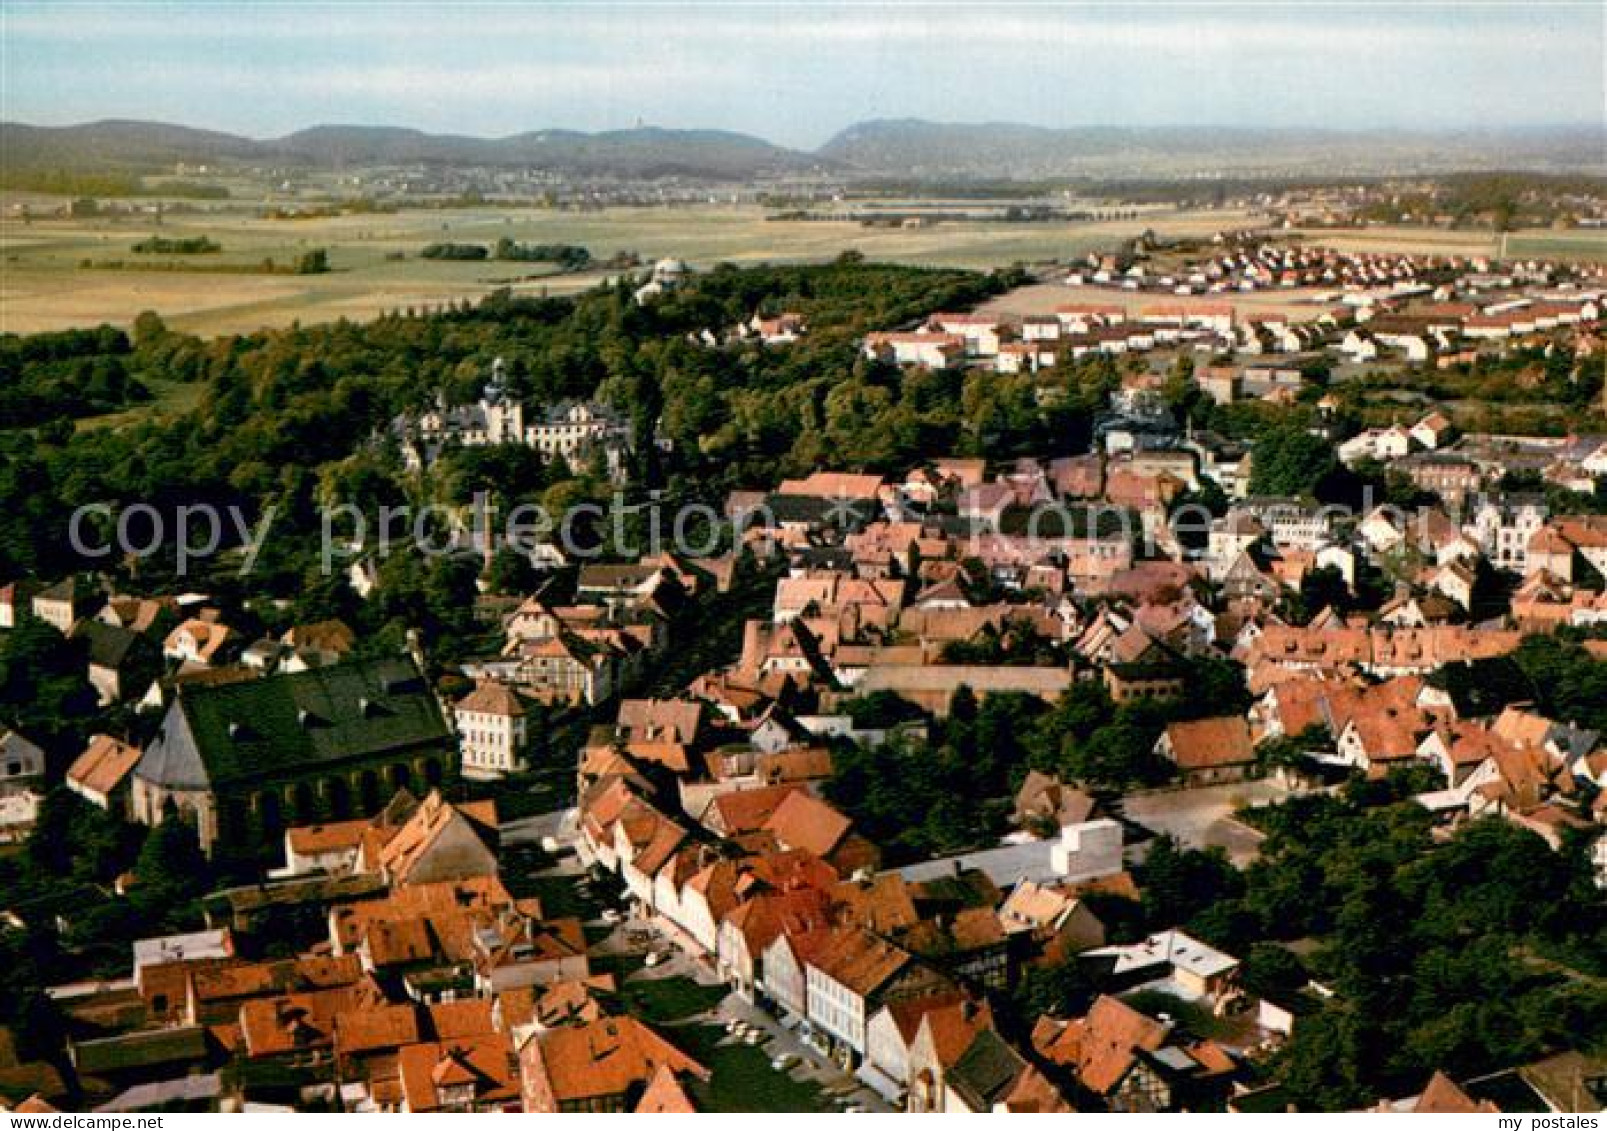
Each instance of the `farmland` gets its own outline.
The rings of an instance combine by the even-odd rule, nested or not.
[[[609,276],[605,269],[562,275],[545,263],[421,261],[418,250],[434,241],[492,243],[504,236],[523,242],[583,244],[598,261],[628,249],[648,260],[675,255],[702,269],[716,264],[826,260],[848,249],[891,262],[984,269],[1014,262],[1066,259],[1111,246],[1148,228],[1163,237],[1200,236],[1253,223],[1243,212],[1155,210],[1121,221],[1020,223],[950,222],[911,228],[869,228],[850,220],[768,220],[759,206],[723,205],[621,208],[585,212],[524,208],[427,209],[294,220],[264,219],[242,205],[203,206],[191,212],[73,219],[40,219],[40,198],[29,201],[35,218],[19,216],[16,198],[6,200],[0,227],[0,331],[25,332],[106,323],[126,326],[142,310],[156,310],[174,327],[203,334],[247,332],[266,327],[374,317],[388,310],[435,307],[505,287],[524,292],[561,294],[591,287]],[[1371,228],[1306,233],[1310,240],[1357,249],[1489,254],[1497,244],[1488,232]],[[1510,253],[1607,260],[1607,233],[1536,231],[1509,237]],[[222,246],[197,270],[181,256],[135,256],[131,246],[155,233],[171,239],[205,236]],[[313,248],[328,248],[331,271],[317,275],[266,273],[261,266],[271,259],[277,272]],[[84,266],[85,262],[123,264],[117,271]]]

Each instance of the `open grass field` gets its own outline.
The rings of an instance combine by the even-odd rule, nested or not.
[[[601,261],[627,249],[648,260],[675,255],[702,269],[723,261],[742,263],[827,260],[850,248],[876,260],[983,269],[1015,262],[1070,258],[1111,246],[1147,228],[1164,237],[1200,236],[1253,223],[1244,213],[1152,210],[1133,220],[1078,223],[946,222],[923,228],[866,228],[853,221],[770,221],[759,207],[714,204],[693,207],[621,208],[590,212],[486,208],[412,211],[299,220],[268,220],[238,202],[156,219],[155,215],[23,220],[9,198],[0,200],[0,331],[25,332],[100,324],[128,325],[140,311],[155,310],[175,327],[203,334],[253,331],[265,327],[373,317],[388,310],[432,307],[506,287],[529,293],[566,293],[596,285],[607,272],[554,275],[546,264],[420,260],[416,252],[433,241],[492,243],[505,235],[521,242],[581,244]],[[1491,254],[1497,243],[1488,233],[1381,229],[1308,232],[1314,242],[1357,249]],[[1607,233],[1537,231],[1514,234],[1507,245],[1512,255],[1553,255],[1607,261]],[[204,235],[222,245],[219,253],[198,256],[134,255],[132,244],[155,233],[171,238]],[[327,248],[332,270],[321,275],[266,274],[257,270],[265,258],[283,266],[312,248]],[[152,268],[172,263],[212,268],[202,273]],[[122,261],[123,270],[85,268],[85,261]]]

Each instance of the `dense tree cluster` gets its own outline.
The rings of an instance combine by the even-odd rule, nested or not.
[[[419,252],[419,258],[434,260],[479,261],[486,260],[490,255],[485,245],[454,242],[436,242],[424,246]]]
[[[1240,713],[1249,705],[1241,667],[1229,660],[1204,657],[1179,663],[1186,689],[1181,698],[1114,703],[1101,681],[1080,681],[1062,696],[1031,736],[1034,767],[1095,788],[1112,790],[1161,782],[1170,777],[1172,767],[1153,752],[1167,723],[1210,716]]]
[[[1607,733],[1607,667],[1583,647],[1579,630],[1565,629],[1553,636],[1529,635],[1510,656],[1445,666],[1429,678],[1431,682],[1449,691],[1462,714],[1492,716],[1511,704],[1527,705],[1551,718],[1567,719],[1584,728]]]
[[[1030,767],[1103,791],[1164,782],[1172,767],[1155,754],[1156,743],[1168,722],[1242,710],[1247,704],[1241,671],[1229,661],[1202,659],[1185,664],[1189,694],[1177,700],[1115,704],[1099,681],[1078,681],[1053,706],[1025,694],[990,694],[979,702],[967,687],[956,692],[949,716],[934,722],[925,736],[895,732],[885,744],[872,748],[846,746],[834,754],[835,771],[827,794],[896,858],[914,859],[991,845],[1007,828],[1011,799]],[[910,720],[910,705],[885,693],[850,703],[848,709],[862,727],[891,727]],[[968,648],[1000,647],[984,640],[969,643]]]
[[[214,253],[221,250],[221,245],[207,236],[183,237],[170,237],[152,236],[134,243],[131,249],[135,254],[181,254],[185,255]]]
[[[1337,472],[1338,464],[1333,444],[1295,424],[1288,424],[1263,430],[1256,438],[1255,455],[1252,467],[1250,489],[1256,495],[1304,497],[1321,496],[1322,489]]]
[[[1442,844],[1433,836],[1431,814],[1413,802],[1394,800],[1414,787],[1410,782],[1379,789],[1359,784],[1340,795],[1304,795],[1253,815],[1267,835],[1259,857],[1242,875],[1213,854],[1178,851],[1162,842],[1154,847],[1141,875],[1150,922],[1175,921],[1234,953],[1256,956],[1247,975],[1262,992],[1287,995],[1300,978],[1294,962],[1270,955],[1269,943],[1304,943],[1305,967],[1339,996],[1297,1022],[1293,1039],[1272,1068],[1303,1107],[1341,1111],[1382,1095],[1405,1094],[1435,1068],[1461,1080],[1562,1047],[1585,1047],[1607,1036],[1607,993],[1601,980],[1607,948],[1607,911],[1595,887],[1583,840],[1568,841],[1558,856],[1536,835],[1499,819],[1473,821]]]
[[[934,721],[926,738],[900,734],[873,750],[847,744],[834,754],[835,773],[826,790],[828,798],[852,815],[860,831],[883,847],[892,862],[911,861],[987,845],[1005,828],[1010,796],[1024,772],[1029,753],[1025,739],[1032,724],[1046,712],[1043,702],[1025,694],[991,694],[979,702],[969,689],[961,687],[955,694],[949,717]]]
[[[114,411],[150,399],[150,392],[141,375],[148,375],[150,359],[133,348],[127,335],[108,326],[93,330],[73,330],[23,336],[0,334],[0,420],[11,426],[26,426]]]
[[[1000,282],[968,273],[847,263],[711,272],[644,309],[632,302],[629,282],[569,300],[494,296],[477,305],[421,316],[398,312],[364,325],[340,323],[205,340],[171,331],[152,315],[141,319],[130,336],[111,330],[0,339],[8,423],[33,424],[107,407],[101,390],[123,388],[125,400],[147,379],[200,385],[195,412],[111,429],[0,430],[0,577],[56,578],[76,567],[119,568],[121,564],[75,557],[67,537],[69,517],[83,503],[235,506],[253,524],[274,507],[273,536],[251,581],[253,593],[300,598],[319,589],[306,575],[317,563],[319,502],[466,502],[476,487],[494,484],[503,496],[563,503],[608,493],[593,469],[537,464],[524,452],[449,453],[427,477],[408,475],[393,445],[377,441],[395,414],[427,405],[439,394],[455,404],[477,398],[493,358],[506,359],[510,392],[538,410],[567,398],[597,397],[622,409],[644,441],[657,428],[672,452],[639,441],[635,486],[717,501],[733,486],[763,484],[826,460],[884,467],[955,443],[973,450],[1000,450],[1019,441],[1014,426],[1042,428],[1038,414],[997,409],[1012,398],[1028,404],[1028,391],[984,393],[949,374],[898,374],[858,359],[854,341],[868,329],[907,322],[937,308],[969,305],[991,293]],[[760,309],[801,309],[811,321],[811,339],[784,350],[710,349],[686,340],[696,330],[728,326]],[[232,561],[209,580],[225,595],[231,590]],[[160,561],[141,562],[145,584],[160,578]],[[993,423],[966,428],[968,412]]]
[[[191,827],[174,818],[150,830],[118,820],[60,786],[46,795],[24,851],[0,857],[0,904],[19,917],[20,924],[0,932],[0,967],[5,970],[6,993],[0,994],[0,1024],[15,1032],[24,1059],[40,1058],[64,1065],[64,1020],[41,987],[93,977],[126,977],[131,943],[153,935],[199,929],[205,924],[197,901],[213,880]],[[113,886],[120,881],[128,886],[126,895],[113,896]]]
[[[568,244],[522,244],[506,236],[497,241],[492,252],[494,258],[501,261],[520,262],[548,262],[556,264],[565,271],[581,270],[591,263],[591,253],[583,246]]]

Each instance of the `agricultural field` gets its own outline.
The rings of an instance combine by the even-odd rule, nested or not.
[[[1531,229],[1510,233],[1506,236],[1504,250],[1501,236],[1490,231],[1429,229],[1403,226],[1374,226],[1363,229],[1311,229],[1298,232],[1309,243],[1355,252],[1400,252],[1414,254],[1505,257],[1514,258],[1546,258],[1591,262],[1607,262],[1607,231]]]
[[[600,261],[628,249],[648,260],[674,255],[701,269],[722,262],[745,263],[826,260],[850,249],[883,261],[983,269],[1018,262],[1070,257],[1110,246],[1149,227],[1165,235],[1204,235],[1248,222],[1242,214],[1165,212],[1120,222],[1003,224],[980,221],[945,223],[919,228],[868,228],[851,221],[770,221],[759,207],[711,206],[668,208],[622,208],[585,213],[528,209],[431,210],[299,220],[268,220],[234,209],[166,216],[158,228],[154,216],[23,220],[8,206],[0,223],[0,331],[24,332],[109,323],[126,326],[142,310],[156,310],[174,327],[204,334],[249,331],[268,326],[373,317],[390,309],[431,307],[505,287],[524,292],[561,294],[591,287],[608,276],[602,269],[558,276],[541,263],[422,261],[416,254],[427,243],[439,241],[492,243],[504,236],[526,243],[580,243]],[[158,232],[168,238],[204,235],[222,246],[218,253],[193,256],[135,256],[132,244]],[[328,248],[331,272],[320,275],[265,274],[256,269],[268,257],[281,267],[313,248]],[[122,261],[120,271],[82,266],[85,261]],[[194,270],[164,269],[175,261]]]
[[[1056,284],[1034,284],[1011,290],[982,305],[983,312],[1009,318],[1053,314],[1059,307],[1070,304],[1085,303],[1122,307],[1130,316],[1143,308],[1188,300],[1157,292],[1093,286],[1072,287]],[[1313,288],[1282,288],[1248,293],[1229,293],[1201,296],[1195,301],[1232,304],[1238,318],[1264,318],[1280,316],[1296,322],[1313,321],[1335,304],[1322,298],[1334,293]]]

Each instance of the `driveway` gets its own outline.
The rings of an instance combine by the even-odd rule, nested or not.
[[[1199,849],[1221,846],[1235,865],[1242,867],[1257,856],[1263,835],[1232,817],[1233,812],[1247,804],[1261,804],[1277,801],[1290,795],[1286,789],[1267,779],[1198,788],[1128,794],[1122,799],[1121,810],[1127,819],[1158,834],[1169,834],[1185,847]],[[1148,848],[1148,842],[1130,848],[1130,862],[1140,863]]]

